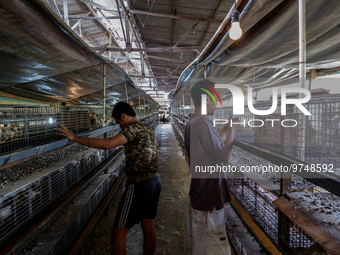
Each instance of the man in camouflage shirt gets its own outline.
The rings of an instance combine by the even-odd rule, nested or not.
[[[128,177],[126,183],[126,188],[119,204],[112,232],[112,253],[117,255],[126,254],[125,238],[131,227],[135,224],[141,223],[144,237],[143,255],[154,255],[156,240],[154,226],[154,219],[157,213],[157,208],[161,187],[160,177],[157,171],[158,155],[158,145],[155,134],[152,129],[142,123],[136,118],[136,114],[130,105],[124,102],[120,102],[115,105],[112,116],[123,130],[117,135],[107,139],[89,138],[78,136],[59,123],[60,128],[56,128],[63,133],[59,134],[79,143],[95,148],[104,149],[108,149],[122,145],[124,145],[126,160],[125,172]]]

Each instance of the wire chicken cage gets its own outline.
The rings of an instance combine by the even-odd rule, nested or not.
[[[273,204],[279,197],[279,193],[265,189],[255,181],[241,174],[237,174],[229,173],[228,180],[230,191],[267,235],[279,248],[285,254],[292,254],[296,255],[305,254],[328,254],[324,248],[319,244],[306,232],[298,225],[284,214]],[[306,127],[310,126],[306,133],[306,148],[309,148],[305,156],[305,160],[312,162],[322,158],[314,158],[311,152],[318,144],[322,147],[327,147],[334,145],[330,154],[325,153],[321,155],[324,161],[328,160],[332,160],[334,152],[338,156],[339,145],[333,141],[338,133],[339,126],[334,121],[339,111],[339,103],[334,101],[331,106],[329,102],[311,102],[305,107],[310,110],[313,116],[306,120]],[[298,139],[303,134],[278,127],[262,127],[257,129],[249,127],[245,127],[236,132],[237,139],[256,144],[272,149],[291,156],[298,157],[299,146]],[[171,114],[172,125],[180,144],[184,144],[184,127],[188,120],[181,114]],[[217,108],[213,117],[214,119],[228,119],[229,115],[232,115],[232,107]],[[244,118],[240,120],[247,122],[251,119],[262,119],[258,116],[254,116],[246,107]],[[320,193],[330,193],[322,187],[311,188],[315,194]],[[292,110],[285,118],[293,118],[297,116],[297,112]],[[327,110],[327,114],[323,115],[325,104],[333,110]],[[267,119],[274,118],[278,118],[278,113],[274,113]],[[267,109],[271,106],[266,105],[261,109]],[[282,140],[282,134],[286,140]],[[229,237],[232,242],[233,237]],[[239,247],[236,242],[235,247]]]
[[[44,144],[63,139],[64,137],[57,135],[58,131],[55,130],[58,123],[65,125],[69,129],[76,134],[110,125],[116,125],[111,115],[113,107],[105,107],[105,113],[103,107],[94,107],[58,106],[16,106],[0,105],[0,155],[6,154],[15,151]],[[142,109],[137,111],[138,117],[148,116],[155,111]]]
[[[83,182],[90,174],[94,172],[97,167],[121,149],[116,148],[105,150],[99,150],[93,149],[88,152],[84,152],[70,161],[56,168],[54,166],[52,171],[48,172],[37,179],[28,183],[13,191],[3,191],[0,197],[0,247],[4,246],[6,242],[16,235],[19,230],[31,224],[64,199],[66,195]],[[158,114],[153,114],[140,118],[144,123],[154,129],[158,122]],[[117,134],[121,128],[117,126],[106,133],[106,137],[111,137]],[[97,138],[103,138],[105,134],[99,134]],[[109,188],[105,187],[106,191]],[[109,182],[112,184],[112,180]],[[122,150],[119,154],[123,152]]]
[[[91,125],[91,115],[90,108],[80,107],[75,107],[63,106],[59,107],[51,106],[8,106],[0,105],[0,155],[12,152],[18,150],[43,144],[62,139],[64,138],[55,134],[59,132],[56,131],[57,123],[59,123],[64,125],[77,134],[87,131],[96,127],[97,126]]]
[[[241,128],[236,131],[236,139],[256,144],[301,160],[311,164],[325,164],[332,165],[332,171],[336,174],[340,174],[337,169],[340,169],[340,104],[339,99],[329,99],[320,101],[311,101],[304,105],[311,115],[305,117],[295,105],[289,105],[285,116],[281,116],[281,106],[278,106],[274,113],[264,116],[254,115],[246,105],[245,109],[244,116],[240,117],[241,123]],[[233,112],[233,107],[223,107],[217,108],[212,118],[215,119],[228,119]],[[268,110],[272,105],[264,104],[255,105],[256,110]],[[296,126],[296,128],[289,128]]]

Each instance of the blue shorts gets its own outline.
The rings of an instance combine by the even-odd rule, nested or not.
[[[157,209],[161,188],[161,183],[159,175],[158,177],[151,178],[131,184],[127,187],[123,194],[118,207],[114,224],[114,227],[129,229],[135,224],[139,223],[141,219],[154,219],[157,213]]]

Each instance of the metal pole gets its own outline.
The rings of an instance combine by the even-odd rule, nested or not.
[[[124,83],[126,95],[126,101],[128,104],[128,94],[127,90],[126,81]]]
[[[111,47],[112,41],[112,34],[113,33],[109,32],[109,47]],[[113,52],[109,51],[109,58],[111,62],[112,53]]]
[[[139,117],[140,115],[140,90],[137,92],[139,92],[138,96],[139,100]]]
[[[306,4],[305,0],[300,0],[298,1],[299,9],[299,73],[300,87],[302,88],[306,88],[306,23],[305,19],[306,11]],[[301,115],[301,122],[299,136],[300,140],[299,145],[299,159],[303,161],[305,160],[305,135],[306,119],[304,115]],[[301,95],[300,93],[299,98],[303,97],[302,93]]]
[[[68,10],[68,5],[67,0],[63,0],[63,4],[64,18],[65,23],[69,26]]]
[[[144,66],[144,57],[142,52],[140,53],[141,61],[141,67],[142,77],[146,76],[145,75]]]
[[[128,13],[125,13],[125,23],[126,39],[126,47],[128,50],[129,53],[131,50],[131,46],[130,33],[129,26]]]
[[[103,126],[105,125],[106,119],[106,65],[107,64],[103,63],[103,115],[104,121]]]
[[[54,7],[56,8],[57,13],[59,17],[63,17],[62,16],[59,10],[58,5],[57,5],[55,0],[53,0]]]
[[[185,104],[185,99],[184,94],[182,94],[183,104],[183,117],[185,114],[185,108],[184,110]]]

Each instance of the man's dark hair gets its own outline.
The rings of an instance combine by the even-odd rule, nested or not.
[[[208,93],[199,88],[202,88],[212,93],[214,92],[212,91],[206,86],[204,84],[211,86],[213,88],[215,87],[215,83],[214,83],[208,79],[203,79],[195,83],[191,89],[191,97],[193,100],[195,107],[197,107],[201,106],[201,95],[203,94],[207,94],[208,96]]]
[[[129,116],[134,117],[136,116],[136,114],[132,107],[127,103],[125,102],[118,102],[114,107],[114,108],[112,112],[112,116],[114,119],[118,119],[121,120],[121,114],[123,113]]]

